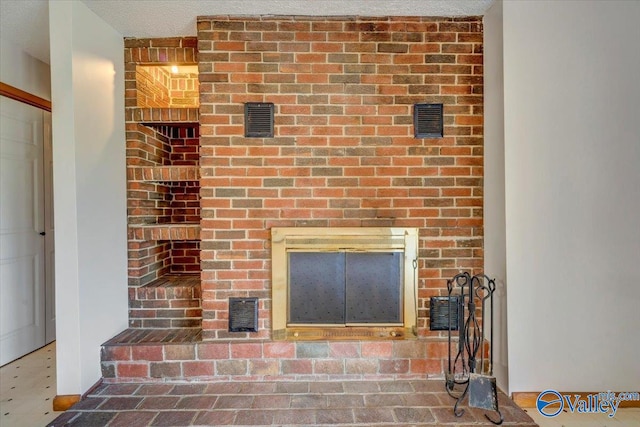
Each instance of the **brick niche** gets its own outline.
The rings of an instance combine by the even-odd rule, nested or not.
[[[198,95],[197,74],[188,71],[197,69],[196,38],[125,39],[125,104],[126,108],[129,277],[129,326],[133,328],[158,329],[171,328],[200,328],[201,318],[200,295],[200,213]],[[171,64],[191,64],[187,71],[177,74],[169,72]]]
[[[172,72],[170,66],[154,65],[136,65],[137,101],[137,107],[154,107],[158,108],[181,107],[185,108],[190,107],[197,108],[199,95],[197,66],[191,66],[194,72]]]

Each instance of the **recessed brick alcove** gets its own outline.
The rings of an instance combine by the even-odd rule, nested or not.
[[[129,280],[129,327],[137,329],[161,331],[168,328],[175,329],[186,328],[196,330],[182,335],[192,337],[200,333],[202,312],[200,293],[200,240],[199,127],[197,75],[189,72],[177,74],[169,72],[171,64],[192,64],[190,70],[197,68],[196,38],[170,38],[166,39],[127,39],[125,43],[125,55],[127,150]]]
[[[423,377],[442,374],[447,350],[445,334],[429,330],[429,297],[446,294],[446,280],[462,270],[479,272],[483,263],[482,171],[483,157],[483,119],[482,18],[360,17],[252,17],[214,16],[198,18],[197,57],[200,84],[199,133],[199,266],[201,270],[202,330],[197,339],[166,335],[132,342],[114,340],[103,348],[103,375],[108,381],[210,379]],[[271,326],[271,251],[270,232],[272,227],[414,227],[419,229],[417,340],[288,342],[273,340]],[[416,139],[413,135],[413,104],[426,102],[444,104],[444,138]],[[244,138],[244,102],[272,102],[275,108],[274,138]],[[230,297],[257,297],[259,301],[259,332],[228,332],[228,301]],[[130,39],[128,46],[143,58],[142,42]],[[161,174],[158,164],[144,174]],[[148,114],[133,108],[129,114]]]

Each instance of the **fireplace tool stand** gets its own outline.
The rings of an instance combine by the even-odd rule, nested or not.
[[[451,279],[447,281],[449,313],[455,313],[457,308],[458,337],[457,354],[452,358],[452,336],[455,331],[453,320],[449,315],[448,342],[448,370],[446,374],[446,389],[449,395],[456,399],[453,411],[456,416],[460,417],[464,414],[464,410],[458,407],[468,394],[469,407],[474,407],[496,412],[499,418],[495,420],[485,414],[488,420],[497,425],[501,425],[504,419],[498,405],[496,380],[493,374],[493,294],[495,290],[495,280],[491,279],[485,275],[478,275],[472,276],[466,272],[458,274]],[[485,339],[485,327],[489,328],[489,339]],[[485,309],[487,304],[491,310],[488,314]],[[480,319],[476,316],[480,307]],[[488,357],[484,356],[488,349]]]

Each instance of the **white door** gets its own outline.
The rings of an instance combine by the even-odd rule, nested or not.
[[[45,233],[43,161],[43,110],[4,97],[0,97],[0,323],[0,366],[45,345],[45,275],[44,236],[40,233]]]

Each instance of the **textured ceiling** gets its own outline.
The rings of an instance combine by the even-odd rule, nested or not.
[[[201,16],[222,14],[245,15],[312,15],[419,16],[472,16],[483,15],[495,0],[135,0],[81,0],[94,12],[124,36],[131,37],[156,37],[187,36],[196,34],[196,17]],[[45,62],[49,63],[48,0],[0,0],[0,37],[20,46],[27,52]]]
[[[0,38],[3,40],[9,40],[14,44],[19,46],[28,53],[37,58],[45,62],[49,63],[49,38],[48,15],[48,1],[44,0],[0,0]],[[4,60],[0,56],[0,61]]]

